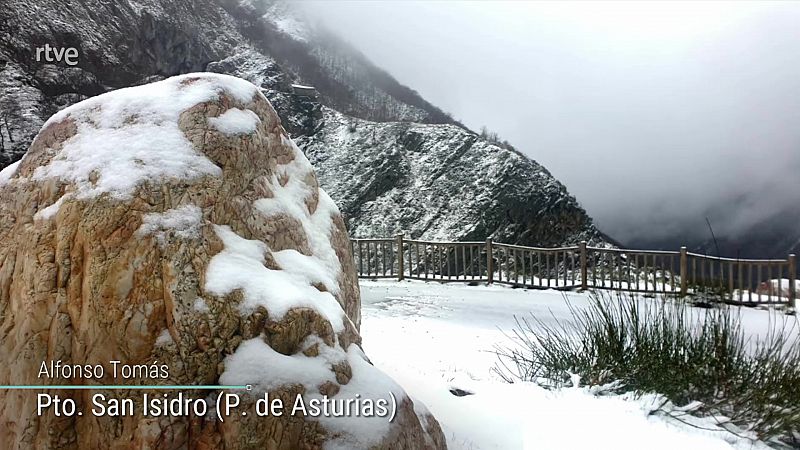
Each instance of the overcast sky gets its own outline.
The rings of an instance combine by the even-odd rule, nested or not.
[[[800,3],[692,2],[656,3],[547,3],[470,1],[398,2],[393,1],[307,2],[305,8],[396,78],[477,131],[483,124],[552,171],[580,201],[603,230],[622,240],[659,234],[707,234],[705,216],[709,216],[718,234],[735,235],[758,219],[800,206]]]

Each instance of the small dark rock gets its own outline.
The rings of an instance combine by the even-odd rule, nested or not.
[[[470,395],[474,395],[474,392],[473,392],[459,388],[454,387],[449,389],[449,392],[455,396],[460,397],[462,397]]]

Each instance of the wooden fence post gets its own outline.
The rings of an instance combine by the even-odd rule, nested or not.
[[[790,304],[793,308],[797,299],[796,278],[797,271],[796,256],[795,254],[790,254],[788,258],[789,264],[789,289]]]
[[[494,268],[493,259],[493,249],[492,242],[491,238],[487,238],[486,241],[487,263],[486,268],[487,266],[488,285],[493,283]]]
[[[687,280],[688,268],[688,262],[687,249],[684,245],[680,249],[680,295],[683,296],[687,295],[688,279]]]
[[[581,241],[579,244],[580,257],[581,281],[581,290],[584,291],[588,289],[588,282],[587,278],[588,270],[587,241]]]
[[[401,281],[404,279],[404,244],[403,240],[404,234],[399,232],[396,237],[398,250],[396,254],[397,254],[398,269],[398,280]]]

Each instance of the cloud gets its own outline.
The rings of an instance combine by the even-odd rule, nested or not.
[[[705,217],[709,215],[719,233],[731,238],[748,232],[755,223],[800,208],[800,26],[800,4],[753,2],[598,3],[452,2],[355,2],[303,2],[305,9],[407,85],[475,129],[485,125],[551,170],[576,196],[605,231],[623,241],[645,237],[706,235]]]

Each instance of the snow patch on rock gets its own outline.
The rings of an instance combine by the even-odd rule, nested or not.
[[[272,179],[273,197],[256,200],[254,205],[260,212],[266,216],[285,214],[295,219],[302,224],[313,256],[307,257],[317,260],[304,262],[304,266],[319,264],[326,269],[325,273],[332,274],[336,277],[341,272],[341,264],[330,242],[332,223],[332,217],[339,212],[338,208],[331,198],[322,189],[318,189],[318,202],[313,214],[305,205],[305,199],[312,195],[314,187],[308,185],[304,181],[314,170],[310,163],[303,153],[292,140],[282,136],[283,145],[290,145],[294,153],[294,158],[290,163],[279,166]],[[334,295],[338,293],[338,283],[324,283]],[[281,177],[289,180],[283,185],[280,181]],[[296,268],[285,266],[289,271]]]
[[[106,192],[120,199],[128,198],[139,184],[146,181],[174,178],[189,179],[207,175],[219,176],[222,170],[196,150],[179,129],[178,122],[181,113],[196,104],[217,99],[224,92],[243,103],[250,102],[259,93],[258,89],[247,81],[225,75],[204,73],[178,76],[160,82],[113,91],[87,100],[64,109],[49,119],[45,126],[71,119],[77,124],[77,134],[65,142],[63,147],[49,164],[36,168],[33,180],[59,179],[76,184],[78,198],[91,198]]]
[[[51,205],[39,211],[34,215],[34,219],[48,220],[58,213],[61,206],[65,200],[72,196],[71,194],[67,194],[62,196],[55,202]]]
[[[157,338],[155,342],[155,347],[164,347],[175,343],[168,329],[164,328]]]
[[[210,125],[223,133],[230,135],[249,134],[253,133],[261,122],[260,118],[252,111],[248,110],[244,110],[237,108],[231,108],[218,117],[209,118]]]
[[[16,162],[11,164],[0,171],[0,187],[10,183],[12,178],[16,173],[18,167],[21,161]]]
[[[252,313],[260,306],[266,308],[272,319],[279,320],[292,308],[305,307],[314,309],[330,322],[334,332],[344,331],[344,311],[331,292],[321,292],[309,284],[307,280],[320,276],[315,273],[306,273],[305,269],[313,269],[313,266],[293,267],[289,270],[273,270],[265,267],[267,247],[262,241],[244,239],[226,226],[215,225],[214,229],[224,244],[225,249],[213,257],[207,269],[205,289],[216,296],[223,296],[241,288],[244,293],[244,301],[239,307],[243,316]]]
[[[334,277],[328,272],[319,259],[311,256],[304,255],[293,249],[287,249],[271,254],[275,260],[282,269],[291,273],[305,280],[306,284],[313,285],[319,283],[325,286],[328,291],[336,291],[338,288],[338,284]]]
[[[265,391],[274,390],[286,385],[300,383],[307,389],[303,397],[307,405],[309,400],[323,398],[318,392],[319,385],[327,381],[336,383],[336,376],[331,366],[342,361],[347,361],[352,369],[352,377],[332,399],[343,401],[349,399],[377,402],[380,398],[392,405],[392,394],[399,403],[407,396],[402,388],[390,378],[368,362],[365,355],[357,345],[351,344],[346,351],[338,347],[329,347],[317,337],[311,337],[306,344],[317,344],[320,349],[320,356],[308,357],[301,353],[289,356],[279,353],[267,345],[262,338],[254,338],[243,342],[234,353],[225,359],[225,370],[220,377],[220,383],[232,385],[252,384]],[[386,416],[360,417],[353,414],[348,417],[321,416],[316,419],[337,437],[326,443],[326,449],[370,448],[379,444],[392,425]]]
[[[142,224],[135,234],[140,237],[154,235],[159,243],[159,244],[164,245],[170,235],[185,239],[198,237],[203,218],[201,209],[195,205],[185,205],[178,208],[168,210],[162,213],[153,213],[144,215]]]
[[[198,312],[202,313],[206,313],[210,312],[210,308],[202,297],[197,297],[199,298],[196,298],[193,304],[193,309]]]
[[[316,357],[310,357],[300,353],[293,355],[284,355],[274,350],[259,337],[242,342],[235,352],[225,358],[225,370],[220,377],[220,383],[234,385],[254,384],[265,391],[276,390],[288,384],[300,383],[310,391],[316,391],[318,385],[326,380],[335,381],[335,375],[331,370],[331,366],[345,359],[344,351],[331,349],[325,345],[320,346],[331,351]]]

